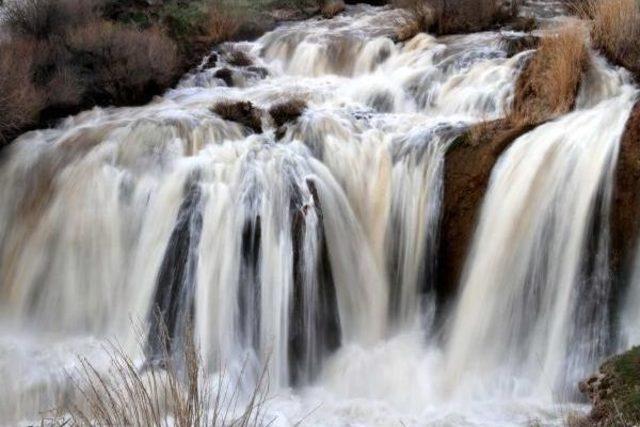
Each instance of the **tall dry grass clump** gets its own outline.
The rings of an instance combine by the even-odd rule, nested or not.
[[[640,35],[640,6],[636,0],[589,0],[586,4],[585,14],[593,19],[591,35],[594,46],[602,51],[611,60],[630,69],[636,73],[640,72],[640,46],[638,42]]]
[[[539,123],[566,113],[572,109],[574,105],[582,75],[588,63],[588,50],[585,42],[586,36],[582,28],[577,24],[570,24],[543,38],[538,48],[518,79],[513,107],[509,118],[512,123],[527,124]]]
[[[205,368],[197,347],[188,340],[180,354],[164,355],[161,363],[147,364],[139,368],[122,348],[114,344],[106,345],[105,350],[109,365],[107,370],[101,369],[85,358],[80,358],[77,370],[68,373],[74,389],[64,397],[60,407],[43,421],[43,425],[73,425],[211,427],[222,426],[246,427],[265,424],[263,408],[268,390],[268,376],[266,366],[257,374],[255,385],[248,396],[241,396],[242,382],[247,380],[247,363],[243,365],[235,380],[222,371],[214,381]]]

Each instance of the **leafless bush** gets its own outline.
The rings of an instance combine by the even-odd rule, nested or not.
[[[85,26],[70,33],[68,43],[80,63],[89,69],[92,74],[87,76],[91,92],[102,94],[110,101],[118,104],[134,102],[166,86],[174,76],[178,62],[177,49],[174,43],[159,31],[152,29],[141,31],[98,20],[92,25]]]
[[[529,123],[536,123],[569,112],[574,105],[581,78],[588,61],[588,52],[585,42],[585,36],[581,27],[576,24],[571,24],[546,37],[541,40],[538,49],[518,80],[515,99],[510,118],[512,122]]]
[[[36,88],[31,78],[32,74],[34,53],[36,49],[36,43],[30,41],[16,40],[0,44],[0,145],[6,143],[13,133],[23,127],[33,123],[36,119],[43,102],[43,98]]]
[[[3,22],[12,33],[16,35],[32,37],[42,39],[61,34],[74,27],[94,19],[97,15],[96,10],[99,5],[98,0],[10,0],[5,3],[3,14]]]

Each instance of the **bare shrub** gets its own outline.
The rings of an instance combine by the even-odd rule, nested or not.
[[[171,40],[155,29],[141,31],[102,21],[71,31],[67,41],[72,51],[83,68],[89,72],[86,77],[89,82],[89,90],[93,93],[104,96],[108,102],[113,102],[117,104],[134,103],[168,85],[174,77],[178,63],[177,48]]]
[[[257,133],[262,133],[261,111],[250,102],[248,101],[225,101],[217,104],[211,108],[211,111],[226,120],[239,123]]]
[[[552,118],[570,111],[573,107],[583,72],[588,62],[588,51],[585,42],[585,34],[581,27],[576,24],[570,24],[554,33],[542,38],[538,49],[518,80],[513,108],[509,118],[513,122],[524,123],[537,123]]]
[[[94,19],[97,15],[96,11],[99,4],[98,0],[11,0],[6,2],[3,12],[3,21],[12,34],[32,37],[40,39],[48,38],[54,35],[59,35],[74,27],[81,25]]]
[[[242,20],[239,13],[227,7],[223,7],[222,2],[216,2],[208,9],[207,18],[205,25],[207,36],[212,44],[218,44],[228,40],[232,40],[242,25]]]
[[[448,34],[480,31],[513,18],[518,15],[520,0],[513,0],[506,3],[500,0],[393,0],[394,5],[408,9],[413,13],[422,29],[434,31],[439,34]]]
[[[43,102],[43,98],[32,81],[33,58],[36,51],[36,44],[30,41],[20,40],[14,40],[0,44],[0,145],[6,143],[16,131],[35,122]]]

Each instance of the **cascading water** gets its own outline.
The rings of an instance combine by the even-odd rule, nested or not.
[[[73,371],[78,353],[99,368],[107,364],[100,345],[114,338],[143,365],[185,345],[190,327],[212,378],[222,365],[237,373],[249,365],[248,383],[267,362],[274,396],[266,407],[268,421],[290,426],[302,419],[313,425],[461,425],[519,424],[533,417],[560,423],[562,417],[532,390],[554,385],[566,363],[589,368],[598,354],[603,323],[573,324],[583,306],[575,301],[587,278],[593,283],[587,305],[606,294],[605,233],[611,172],[615,163],[617,143],[635,92],[602,63],[591,72],[599,83],[584,85],[579,111],[534,130],[513,144],[494,172],[459,303],[443,349],[433,329],[435,270],[445,154],[450,143],[473,123],[502,117],[511,103],[516,77],[530,51],[509,57],[501,32],[435,38],[423,33],[402,44],[391,39],[408,18],[399,10],[358,6],[331,20],[318,19],[282,26],[253,43],[226,44],[197,71],[185,77],[178,88],[142,108],[95,109],[65,120],[58,128],[28,133],[7,148],[0,160],[0,380],[0,421],[32,420],[71,387],[64,369]],[[264,132],[257,134],[210,111],[218,102],[245,100],[264,110],[290,99],[303,100],[308,106],[299,119],[278,129],[267,113],[260,116]],[[480,397],[476,384],[490,388],[495,378],[509,378],[509,391]],[[252,60],[252,66],[233,65],[238,51]],[[595,251],[587,256],[587,235],[595,229]],[[141,323],[144,347],[138,352],[139,329]],[[586,273],[583,259],[593,259]],[[170,346],[158,336],[170,335]]]
[[[636,89],[626,82],[625,73],[613,73],[600,69],[596,81],[584,81],[576,112],[539,127],[515,141],[496,165],[482,211],[482,215],[463,279],[463,291],[455,314],[446,354],[448,378],[454,389],[460,377],[466,378],[463,393],[475,393],[551,397],[575,389],[575,384],[595,369],[597,363],[606,353],[609,330],[607,310],[610,280],[608,260],[608,216],[619,141],[636,96]],[[478,381],[479,389],[468,386]]]

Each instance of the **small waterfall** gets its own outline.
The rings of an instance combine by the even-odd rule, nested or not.
[[[448,378],[452,385],[464,380],[466,385],[477,383],[479,390],[467,387],[462,392],[551,397],[556,393],[564,394],[573,389],[575,383],[590,373],[605,354],[609,337],[608,313],[607,309],[610,281],[608,258],[608,220],[614,171],[620,138],[637,92],[614,72],[608,86],[597,83],[601,92],[618,81],[617,93],[589,108],[582,109],[539,127],[515,141],[495,167],[464,276],[462,293],[453,318],[446,354]],[[577,105],[586,105],[587,99],[580,98]],[[583,94],[593,92],[584,88]],[[606,75],[606,68],[599,75]]]
[[[242,391],[253,387],[266,363],[272,395],[264,410],[277,425],[294,425],[303,417],[313,425],[391,425],[509,425],[526,423],[534,416],[556,424],[562,418],[549,407],[559,401],[566,410],[566,388],[592,367],[607,345],[608,234],[609,199],[618,141],[636,93],[622,74],[597,58],[586,76],[575,112],[543,125],[515,141],[494,170],[456,308],[448,329],[434,327],[437,260],[447,149],[472,124],[504,117],[513,99],[516,79],[531,51],[509,56],[503,33],[491,32],[437,38],[423,33],[399,43],[395,34],[410,18],[402,10],[357,5],[332,20],[316,19],[283,25],[254,42],[225,43],[177,86],[145,107],[93,109],[65,120],[55,128],[26,133],[5,150],[0,159],[0,376],[0,423],[32,422],[73,387],[66,373],[78,368],[77,354],[90,360],[99,371],[109,368],[101,346],[116,339],[142,369],[163,369],[165,356],[180,359],[180,350],[193,340],[201,352],[207,377],[213,383],[226,371]],[[258,112],[262,133],[214,113],[217,104],[249,101]],[[298,118],[278,127],[269,109],[293,99],[307,106]]]

